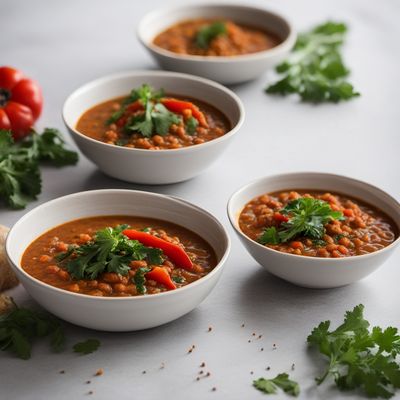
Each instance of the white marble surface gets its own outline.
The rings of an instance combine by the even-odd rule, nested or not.
[[[300,30],[330,18],[346,21],[351,28],[345,52],[347,62],[353,72],[351,79],[363,96],[347,104],[312,106],[300,104],[295,100],[264,96],[262,89],[274,74],[270,72],[253,82],[235,87],[235,92],[243,99],[247,112],[247,119],[236,140],[219,161],[201,176],[186,183],[159,187],[135,186],[106,177],[82,156],[77,168],[45,169],[43,192],[38,201],[30,204],[28,210],[47,200],[77,191],[99,188],[136,188],[180,196],[205,208],[216,215],[228,229],[233,239],[233,249],[222,279],[214,291],[199,308],[183,318],[160,328],[142,332],[117,334],[95,332],[67,325],[68,345],[89,337],[98,337],[102,343],[100,350],[90,356],[79,356],[68,351],[58,355],[50,353],[46,343],[35,345],[31,361],[22,361],[5,354],[0,355],[0,398],[6,400],[78,399],[88,397],[96,399],[188,399],[260,399],[264,396],[251,387],[252,379],[260,376],[273,377],[277,372],[289,371],[295,362],[295,370],[290,373],[301,385],[301,399],[334,399],[343,396],[329,385],[317,388],[313,380],[321,363],[307,349],[305,339],[312,328],[323,319],[341,320],[344,311],[359,303],[365,304],[367,317],[375,324],[400,326],[400,315],[398,307],[399,252],[377,272],[362,282],[335,290],[309,290],[296,287],[275,278],[262,270],[244,250],[230,228],[225,211],[226,202],[231,193],[250,180],[264,175],[287,171],[312,170],[345,174],[377,184],[396,198],[400,199],[398,73],[400,57],[398,16],[400,5],[399,1],[367,2],[360,0],[307,0],[253,1],[286,13]],[[125,0],[47,1],[0,0],[0,63],[18,67],[42,83],[46,105],[39,125],[63,128],[60,111],[64,100],[71,91],[86,81],[116,71],[157,67],[135,38],[135,25],[146,12],[167,3],[160,0],[137,2]],[[11,211],[0,208],[0,223],[11,225],[27,211]],[[195,382],[200,364],[204,360],[212,376]],[[11,292],[21,304],[32,304],[22,287]],[[99,368],[104,368],[104,376],[94,378],[93,373]],[[248,344],[253,332],[264,336]],[[197,345],[192,354],[185,354],[192,344]],[[206,332],[209,325],[214,326],[211,333]]]

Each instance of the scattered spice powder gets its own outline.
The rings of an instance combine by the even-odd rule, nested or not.
[[[59,373],[61,374],[65,374],[65,370],[60,370]]]
[[[253,331],[252,336],[256,336],[256,333],[254,332]]]
[[[146,372],[148,371],[144,370],[143,369],[142,374],[146,374]]]
[[[295,370],[295,364],[293,363],[291,367],[291,370]]]
[[[258,337],[258,339],[261,339],[262,337],[261,333]]]
[[[85,382],[87,383],[85,384],[90,384],[92,382],[89,380]]]
[[[261,348],[260,351],[264,351],[264,348]]]
[[[250,374],[253,375],[255,373],[252,371],[250,371]]]
[[[275,343],[273,345],[273,350],[276,350],[277,347]]]
[[[211,373],[209,372],[207,372],[206,377],[212,376],[211,375]]]
[[[104,370],[105,369],[101,368],[97,370],[95,374],[95,376],[102,376],[104,374]]]
[[[213,329],[213,327],[211,326],[208,327],[208,332],[211,332]]]
[[[271,369],[268,365],[268,367],[266,367],[266,371],[269,371]]]
[[[160,369],[164,369],[165,368],[165,364],[166,363],[162,362],[160,368]]]
[[[196,377],[196,381],[199,381],[200,379],[200,377]]]
[[[248,343],[251,343],[251,340],[249,338]]]
[[[214,387],[213,386],[212,391],[216,391],[217,389],[218,388]]]
[[[94,392],[92,391],[90,391],[86,394],[91,395],[93,395]]]
[[[205,362],[202,362],[200,366],[202,368],[204,368],[206,366]]]
[[[205,372],[202,370],[198,372],[200,373],[199,374],[201,375]]]
[[[245,326],[245,324],[243,322],[241,326],[243,329]]]

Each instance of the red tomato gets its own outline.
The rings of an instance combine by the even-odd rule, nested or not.
[[[40,88],[36,82],[25,77],[22,72],[12,68],[4,66],[0,68],[0,129],[11,129],[15,140],[21,139],[29,134],[33,125],[40,115],[42,109],[43,101],[42,93]]]

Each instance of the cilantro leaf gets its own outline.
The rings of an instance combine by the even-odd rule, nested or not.
[[[6,130],[0,130],[0,196],[9,207],[16,209],[20,209],[25,207],[29,201],[35,200],[41,191],[41,178],[39,166],[39,162],[46,160],[57,166],[62,166],[77,163],[77,153],[65,149],[61,135],[58,130],[48,128],[40,135],[34,132],[28,137],[18,143],[14,143],[11,132]]]
[[[351,311],[346,312],[344,322],[334,330],[330,331],[330,322],[326,321],[319,324],[306,339],[309,344],[318,348],[319,352],[328,359],[328,365],[322,376],[316,379],[319,385],[329,377],[332,377],[340,390],[351,390],[358,389],[365,392],[368,397],[376,397],[389,398],[394,396],[396,388],[400,388],[400,366],[397,358],[400,353],[400,339],[397,328],[390,327],[383,330],[379,327],[375,327],[370,331],[370,323],[363,317],[364,305],[358,305]]]
[[[67,150],[64,146],[65,142],[60,131],[53,128],[46,128],[41,135],[35,133],[28,138],[26,144],[31,145],[36,145],[38,150],[38,159],[41,161],[48,161],[58,167],[77,164],[78,159],[78,155],[75,151]]]
[[[159,103],[154,106],[153,111],[151,116],[154,126],[155,132],[160,135],[166,135],[169,131],[172,124],[180,124],[181,119],[178,115],[169,111],[165,106]]]
[[[299,236],[303,236],[319,240],[325,235],[325,229],[324,225],[331,221],[343,219],[343,214],[339,211],[333,211],[327,202],[315,198],[301,197],[288,203],[279,213],[288,217],[288,221],[281,223],[278,228],[274,227],[267,227],[259,238],[259,242],[263,244],[275,244],[289,241]]]
[[[72,246],[65,252],[56,255],[56,260],[59,266],[66,269],[74,279],[96,279],[99,274],[106,272],[113,272],[122,275],[127,275],[130,269],[129,263],[133,260],[140,260],[147,259],[150,264],[157,265],[162,264],[163,260],[163,253],[161,249],[153,248],[145,246],[137,240],[131,240],[121,233],[128,225],[120,225],[114,228],[108,227],[96,232],[92,241],[80,246]]]
[[[219,36],[226,35],[227,31],[226,24],[223,22],[220,21],[201,27],[198,31],[195,37],[195,42],[198,48],[207,49],[212,41]]]
[[[277,72],[286,76],[266,88],[266,92],[270,94],[288,95],[298,93],[302,101],[315,103],[328,102],[337,102],[349,100],[360,95],[346,79],[350,72],[345,66],[340,53],[340,48],[343,44],[348,29],[343,23],[327,22],[316,27],[309,32],[300,34],[289,59],[276,67]]]
[[[278,244],[281,242],[280,241],[276,227],[269,227],[264,230],[264,231],[258,240],[261,244]]]
[[[196,118],[192,117],[191,117],[186,121],[186,125],[185,126],[187,134],[192,135],[194,135],[196,132],[197,127],[199,124],[198,120]]]
[[[298,383],[290,379],[288,373],[280,373],[275,378],[271,379],[260,378],[253,381],[253,386],[259,390],[267,394],[277,394],[277,388],[281,388],[285,393],[294,397],[298,396],[300,392],[300,388]]]
[[[51,346],[54,351],[59,351],[63,347],[65,338],[60,323],[54,317],[39,312],[23,308],[16,308],[7,314],[0,316],[0,350],[8,350],[12,352],[20,358],[25,360],[31,358],[31,348],[34,340],[38,338],[50,336],[51,340]]]
[[[86,355],[95,352],[100,346],[100,341],[96,339],[87,339],[86,341],[82,342],[76,343],[73,347],[74,352],[81,353],[82,355]]]
[[[140,267],[136,272],[133,278],[132,279],[136,286],[138,293],[143,294],[147,293],[146,292],[146,287],[145,285],[146,281],[145,274],[149,272],[150,272],[150,268],[144,267]]]

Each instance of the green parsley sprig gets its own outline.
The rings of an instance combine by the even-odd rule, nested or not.
[[[181,116],[169,111],[164,105],[159,102],[165,95],[163,90],[155,91],[152,87],[147,84],[143,84],[140,88],[132,90],[129,96],[124,100],[120,109],[114,113],[112,115],[107,122],[107,124],[114,123],[123,117],[129,105],[137,101],[139,101],[144,111],[129,117],[124,127],[124,131],[127,133],[133,133],[137,132],[141,134],[145,137],[150,137],[155,134],[162,135],[167,135],[172,124],[179,124],[182,120]]]
[[[216,38],[227,34],[227,28],[225,22],[218,21],[211,24],[206,25],[200,28],[195,36],[195,40],[196,46],[202,49],[207,49],[212,41]]]
[[[96,232],[92,241],[80,246],[70,246],[67,252],[60,253],[55,257],[60,266],[68,271],[74,279],[95,279],[100,274],[104,272],[114,272],[123,275],[127,275],[130,269],[129,264],[132,260],[140,260],[147,259],[150,264],[155,265],[163,264],[163,253],[160,249],[145,246],[137,240],[130,240],[121,232],[129,227],[126,225],[120,225],[114,228],[108,227]]]
[[[328,203],[322,200],[305,197],[301,197],[288,203],[279,213],[288,217],[287,221],[282,223],[277,227],[274,226],[266,228],[258,240],[262,244],[277,244],[286,242],[300,236],[308,237],[319,241],[325,233],[325,229],[324,225],[331,221],[343,219],[343,214],[339,211],[333,211]]]
[[[267,93],[272,94],[287,95],[297,93],[304,102],[318,103],[327,102],[337,102],[349,100],[360,95],[346,79],[349,74],[349,70],[344,64],[340,50],[344,42],[347,29],[346,24],[334,22],[327,22],[317,26],[309,32],[300,34],[290,57],[276,68],[277,72],[285,75],[282,79],[266,88]]]
[[[330,331],[330,321],[321,322],[307,338],[307,342],[312,346],[317,348],[322,355],[328,359],[328,365],[321,377],[315,378],[319,385],[329,377],[333,377],[338,389],[345,391],[357,389],[361,390],[369,397],[375,397],[390,398],[395,395],[395,390],[400,388],[400,367],[398,359],[400,352],[400,338],[397,328],[389,327],[384,330],[379,327],[374,327],[370,330],[370,323],[363,317],[364,306],[361,304],[346,312],[343,324],[334,330]]]
[[[76,164],[78,160],[78,153],[65,149],[65,143],[60,132],[56,129],[46,128],[42,134],[34,132],[29,136],[20,142],[14,143],[11,132],[7,130],[0,130],[0,196],[10,208],[20,209],[25,207],[29,201],[35,200],[41,191],[41,176],[39,166],[40,162],[46,162],[57,167]]]
[[[298,396],[300,392],[300,388],[298,383],[290,379],[288,373],[279,373],[275,378],[271,379],[260,378],[253,381],[253,386],[260,391],[266,394],[276,394],[278,388],[282,389],[286,393],[294,397]]]
[[[20,358],[25,360],[30,358],[32,345],[36,338],[40,338],[49,337],[52,350],[58,352],[63,349],[65,341],[63,330],[58,320],[51,316],[40,312],[23,308],[16,308],[9,313],[0,316],[0,349],[10,351]]]

